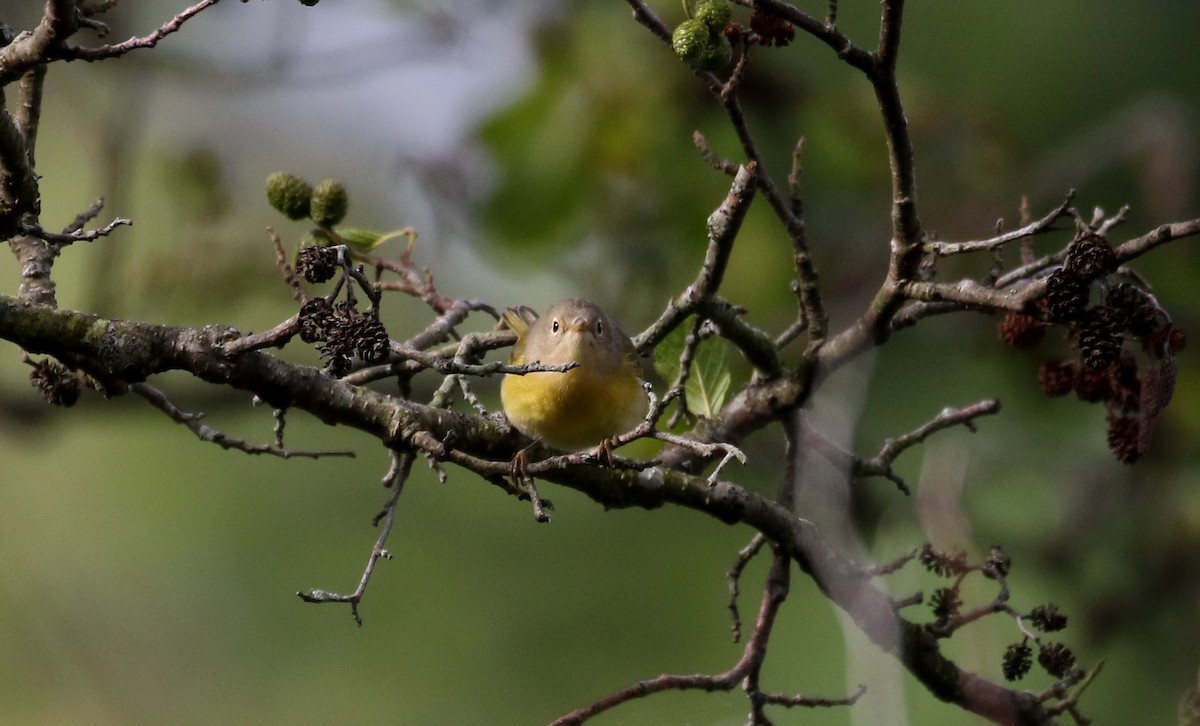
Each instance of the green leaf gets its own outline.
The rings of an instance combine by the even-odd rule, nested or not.
[[[685,386],[688,408],[691,413],[708,418],[716,417],[726,400],[731,383],[731,374],[726,359],[726,349],[724,343],[715,338],[709,338],[699,344],[694,356],[688,381]],[[675,381],[679,373],[679,359],[682,354],[690,325],[684,324],[676,328],[656,346],[654,353],[654,363],[657,373],[669,384]]]
[[[688,408],[694,413],[705,418],[713,418],[720,412],[728,393],[731,382],[731,375],[726,359],[726,347],[719,339],[709,338],[699,344],[694,358],[690,375],[685,388],[687,395]]]
[[[337,230],[337,235],[354,250],[361,253],[369,252],[390,239],[413,235],[410,229],[397,230],[385,233],[367,229],[357,228],[342,228]]]
[[[668,385],[673,384],[679,373],[679,359],[684,347],[686,337],[685,326],[681,325],[672,330],[654,349],[654,366],[657,373]]]

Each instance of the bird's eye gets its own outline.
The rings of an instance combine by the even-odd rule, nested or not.
[[[560,329],[560,322],[556,319],[552,321],[552,333],[557,334]]]
[[[598,336],[602,336],[604,332],[603,321],[598,320],[596,323],[596,333]]]

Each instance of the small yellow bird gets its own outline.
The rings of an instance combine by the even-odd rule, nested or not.
[[[565,372],[533,372],[522,375],[506,374],[501,385],[502,406],[511,423],[523,433],[557,449],[572,451],[586,449],[634,428],[646,414],[648,402],[634,345],[630,339],[596,304],[574,297],[554,303],[541,318],[528,308],[510,308],[503,316],[505,324],[518,334],[509,362],[515,365],[538,363],[549,365],[576,363],[580,365]]]

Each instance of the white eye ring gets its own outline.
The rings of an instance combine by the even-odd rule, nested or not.
[[[556,319],[552,321],[552,333],[557,334],[560,329],[560,322]]]

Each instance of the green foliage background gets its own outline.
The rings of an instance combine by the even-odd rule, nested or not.
[[[304,605],[291,593],[311,587],[352,590],[376,533],[368,522],[384,501],[385,456],[361,436],[290,415],[289,445],[360,450],[358,459],[278,462],[207,447],[132,400],[102,401],[91,394],[73,411],[43,409],[12,346],[0,346],[0,702],[8,723],[541,723],[640,677],[726,669],[741,652],[728,638],[724,570],[750,534],[683,511],[603,512],[581,496],[554,489],[555,522],[536,527],[526,507],[459,471],[444,485],[422,471],[402,497],[399,524],[356,628],[345,609]],[[1149,460],[1125,468],[1106,453],[1102,413],[1074,400],[1045,400],[1036,388],[1035,369],[1047,352],[1016,353],[999,345],[990,318],[930,319],[836,381],[820,405],[851,423],[861,452],[951,406],[999,395],[1006,408],[975,435],[951,431],[901,460],[918,493],[906,499],[881,481],[856,484],[852,505],[867,548],[884,560],[930,537],[923,496],[961,480],[963,520],[939,523],[977,548],[1000,542],[1013,556],[1016,605],[1056,601],[1073,619],[1064,637],[1086,663],[1107,663],[1084,708],[1101,723],[1170,723],[1176,698],[1195,680],[1200,650],[1200,479],[1193,444],[1200,432],[1200,367],[1186,350],[1175,404],[1164,414]],[[1200,8],[1193,0],[909,4],[900,73],[915,141],[923,223],[946,240],[986,237],[1000,216],[1014,223],[1022,193],[1039,214],[1077,186],[1080,208],[1133,206],[1119,237],[1200,213],[1195,189]],[[452,207],[464,225],[420,240],[417,254],[449,293],[543,306],[565,293],[594,297],[636,331],[694,274],[704,248],[704,219],[723,197],[728,181],[702,164],[690,141],[697,128],[718,152],[737,157],[733,135],[691,74],[616,1],[571,3],[532,31],[539,60],[524,95],[500,100],[476,136],[496,165],[485,203]],[[281,115],[273,146],[215,155],[235,138],[179,143],[168,97],[149,92],[144,116],[114,112],[146,78],[187,88],[167,44],[154,53],[92,66],[53,66],[39,153],[46,221],[67,220],[101,193],[137,226],[106,241],[66,252],[59,265],[61,304],[170,323],[224,322],[260,330],[292,312],[261,227],[273,223],[294,240],[304,232],[269,215],[258,182],[279,166],[348,182],[354,225],[396,228],[410,215],[339,159],[336,123],[325,146],[288,142],[289,117]],[[826,49],[802,37],[787,50],[758,50],[743,99],[771,168],[782,173],[798,135],[805,135],[804,172],[810,236],[837,325],[851,319],[884,275],[887,223],[886,162],[870,89]],[[779,712],[778,724],[900,723],[903,715],[878,711],[898,691],[911,724],[968,724],[976,721],[939,704],[862,645],[808,582],[796,577],[767,668],[768,688],[837,697],[865,679],[871,690],[857,709]],[[792,316],[787,242],[760,204],[741,236],[725,292],[761,326],[782,325]],[[599,724],[738,724],[747,708],[737,695],[678,694],[646,699],[596,719]],[[1200,256],[1189,239],[1137,263],[1183,328],[1200,332],[1193,288]],[[270,414],[172,375],[161,382],[181,406],[212,412],[210,424],[255,440],[270,439]],[[999,656],[1016,631],[997,619],[960,634],[950,648],[963,665],[999,677]],[[766,434],[749,446],[758,468],[732,472],[760,491],[774,490],[776,443]],[[878,3],[841,3],[842,28],[869,45]],[[393,333],[422,325],[418,306],[394,300]],[[753,613],[763,569],[755,564],[743,584],[742,612]],[[238,95],[208,91],[213,115],[239,116]],[[891,581],[898,595],[937,585],[914,571]],[[944,267],[946,274],[984,275],[991,260],[972,259]],[[202,17],[178,35],[210,43]],[[668,21],[682,16],[677,2],[654,3]],[[336,24],[334,2],[307,11]],[[9,292],[17,275],[7,258],[0,265]]]

